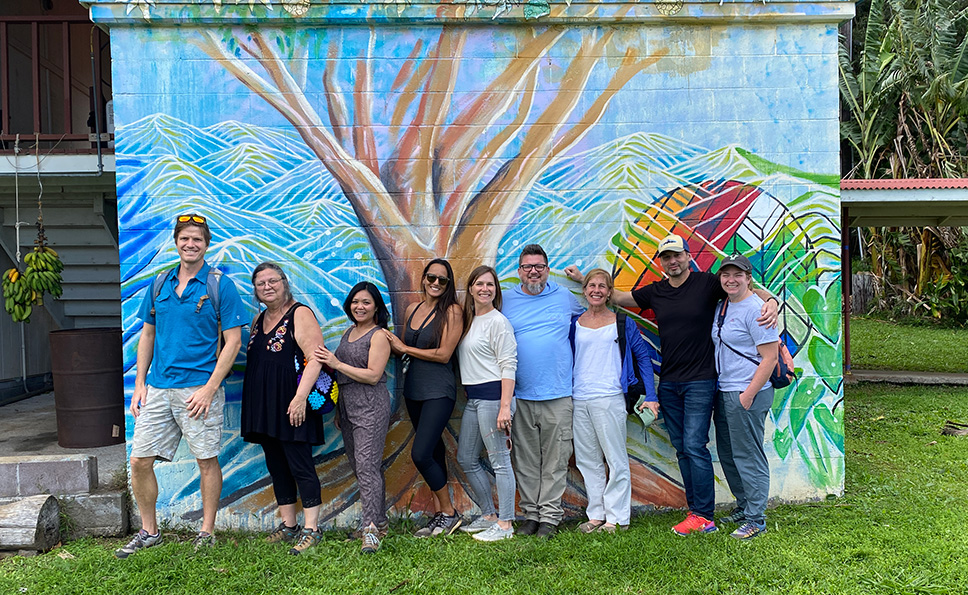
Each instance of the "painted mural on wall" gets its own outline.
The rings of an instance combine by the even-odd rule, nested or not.
[[[514,283],[519,247],[537,241],[547,249],[556,272],[573,263],[611,268],[619,287],[628,289],[659,278],[654,246],[669,231],[689,237],[697,269],[706,270],[734,250],[750,256],[762,284],[782,298],[782,335],[802,372],[796,385],[778,392],[768,426],[774,495],[789,499],[820,497],[843,490],[843,461],[836,62],[836,27],[828,25],[761,27],[449,26],[329,28],[112,28],[127,398],[133,389],[138,306],[151,278],[177,260],[171,236],[173,214],[193,210],[208,215],[214,236],[206,259],[229,273],[243,290],[250,288],[248,273],[262,260],[276,260],[288,271],[298,298],[315,308],[329,343],[348,325],[340,304],[354,282],[371,279],[390,297],[395,321],[416,295],[419,270],[434,255],[451,259],[459,280],[480,262],[494,264],[507,285]],[[242,361],[228,381],[227,433],[223,443],[223,526],[265,529],[275,524],[273,499],[261,452],[238,437]],[[674,452],[660,423],[646,435],[630,420],[629,445],[637,506],[684,506]],[[429,509],[429,492],[409,460],[410,423],[396,404],[385,456],[389,503],[399,513]],[[315,463],[323,482],[325,523],[349,526],[357,513],[355,484],[331,418]],[[174,463],[158,465],[161,515],[176,524],[201,518],[197,471],[186,450]],[[566,503],[575,514],[583,505],[581,477],[572,470]],[[458,508],[471,509],[457,463],[449,460]],[[657,329],[645,313],[636,313],[647,327],[650,340],[658,344]],[[454,455],[459,411],[445,436]]]

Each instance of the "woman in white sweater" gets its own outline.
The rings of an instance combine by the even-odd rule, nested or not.
[[[501,312],[501,292],[496,271],[489,266],[478,266],[469,276],[464,307],[464,335],[458,348],[461,379],[467,395],[467,401],[462,418],[457,456],[471,487],[471,496],[483,514],[462,530],[475,533],[474,538],[481,541],[495,541],[512,538],[516,487],[510,459],[510,430],[514,407],[513,397],[517,359],[517,348],[513,330],[508,320]],[[481,463],[481,447],[486,447],[498,494],[498,510],[493,506],[492,479]]]

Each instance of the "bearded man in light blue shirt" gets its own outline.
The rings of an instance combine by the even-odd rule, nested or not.
[[[505,291],[503,312],[514,328],[518,349],[518,364],[515,383],[516,412],[512,430],[513,447],[511,454],[520,498],[519,503],[526,519],[516,533],[548,538],[555,534],[563,515],[561,500],[567,485],[567,469],[572,450],[572,374],[573,356],[569,340],[571,318],[583,311],[577,300],[569,291],[548,280],[549,272],[547,253],[536,243],[524,247],[519,258],[519,276],[522,284]]]

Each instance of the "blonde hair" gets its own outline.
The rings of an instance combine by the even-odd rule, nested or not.
[[[610,295],[606,302],[606,306],[611,304],[611,294],[614,290],[614,283],[611,274],[607,271],[601,268],[594,268],[585,275],[582,285],[583,294],[586,289],[591,279],[597,276],[602,276],[605,278],[605,282]]]

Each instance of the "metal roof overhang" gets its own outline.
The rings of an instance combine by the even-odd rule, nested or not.
[[[844,214],[844,227],[888,227],[901,226],[914,227],[937,226],[968,226],[968,188],[866,188],[862,189],[841,187],[841,203]]]

